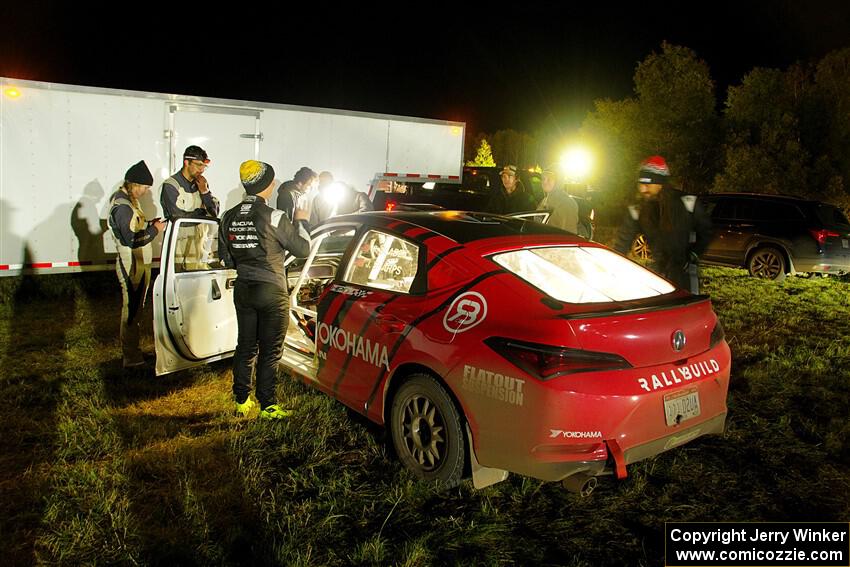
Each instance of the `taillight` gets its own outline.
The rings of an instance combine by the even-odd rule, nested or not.
[[[718,344],[725,338],[725,333],[723,328],[719,320],[718,320],[711,334],[710,339],[710,348],[714,348]]]
[[[392,211],[396,208],[397,204],[396,202],[392,201],[387,201],[385,205],[385,211]]]
[[[633,367],[624,358],[615,354],[544,345],[497,337],[492,337],[483,341],[493,350],[515,365],[529,374],[543,381],[566,375],[585,372],[625,369]]]
[[[809,231],[812,236],[820,246],[824,246],[828,237],[839,237],[840,233],[835,231],[824,229],[819,230],[815,229],[810,229]]]

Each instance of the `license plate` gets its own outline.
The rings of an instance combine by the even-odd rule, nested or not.
[[[847,240],[849,239],[842,239],[842,247],[846,249],[849,248],[850,248],[850,241]]]
[[[664,407],[667,426],[677,425],[689,419],[696,417],[700,415],[700,407],[698,391],[695,389],[689,389],[674,393],[664,395]]]

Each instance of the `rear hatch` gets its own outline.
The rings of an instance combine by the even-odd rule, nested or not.
[[[561,316],[569,322],[583,350],[613,353],[623,357],[635,368],[670,363],[678,363],[707,351],[712,345],[712,334],[721,332],[717,325],[717,320],[707,296],[693,296],[683,297],[675,294],[660,301],[651,299],[639,300],[623,305],[590,313],[577,313]]]
[[[842,211],[835,206],[824,203],[815,203],[815,210],[819,226],[809,230],[826,258],[846,261],[850,261],[850,223]]]
[[[617,354],[636,367],[678,362],[707,351],[714,341],[711,333],[722,333],[707,296],[696,296],[676,288],[667,281],[639,265],[603,247],[589,244],[543,246],[505,252],[491,256],[495,262],[538,289],[562,307],[563,313],[559,316],[570,324],[582,350]]]

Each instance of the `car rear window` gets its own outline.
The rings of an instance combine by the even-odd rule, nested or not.
[[[605,248],[577,246],[560,246],[525,249],[498,254],[491,257],[495,262],[556,300],[577,304],[635,300],[671,293],[676,290],[670,283],[639,265]]]
[[[817,216],[825,225],[850,225],[846,217],[842,211],[835,206],[823,203],[819,203],[816,207]]]

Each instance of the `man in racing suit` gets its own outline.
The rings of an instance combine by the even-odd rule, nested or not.
[[[663,156],[653,156],[642,162],[639,172],[638,184],[641,200],[639,205],[630,206],[616,237],[613,248],[623,254],[627,254],[637,234],[643,234],[651,251],[652,269],[678,286],[698,294],[698,286],[695,271],[692,279],[689,269],[695,269],[697,257],[704,252],[710,242],[712,229],[710,218],[695,196],[686,194],[669,186],[669,170]]]
[[[150,281],[152,250],[151,243],[159,232],[164,228],[164,223],[158,219],[147,221],[139,203],[139,198],[145,194],[153,183],[153,176],[143,160],[126,170],[124,184],[110,197],[110,210],[107,222],[113,236],[117,250],[116,272],[121,285],[123,302],[120,329],[120,336],[123,354],[123,367],[128,368],[144,365],[144,358],[139,346],[140,324],[141,315]]]
[[[252,369],[256,366],[256,396],[260,404],[260,419],[281,419],[292,413],[276,404],[275,395],[278,368],[289,319],[289,301],[284,262],[286,251],[298,257],[307,257],[310,249],[310,240],[306,225],[309,218],[308,198],[313,196],[307,193],[295,203],[294,222],[290,222],[282,211],[273,209],[266,204],[274,189],[274,171],[271,165],[250,159],[240,165],[240,178],[247,194],[241,203],[224,214],[219,229],[219,253],[224,264],[237,270],[234,293],[238,330],[238,336],[233,365],[233,390],[237,415],[245,417],[253,405],[250,397]]]
[[[219,211],[219,201],[211,193],[206,179],[203,174],[210,161],[205,150],[197,146],[188,146],[184,152],[182,169],[164,181],[161,190],[161,203],[165,219],[170,220],[178,218],[217,218]]]

